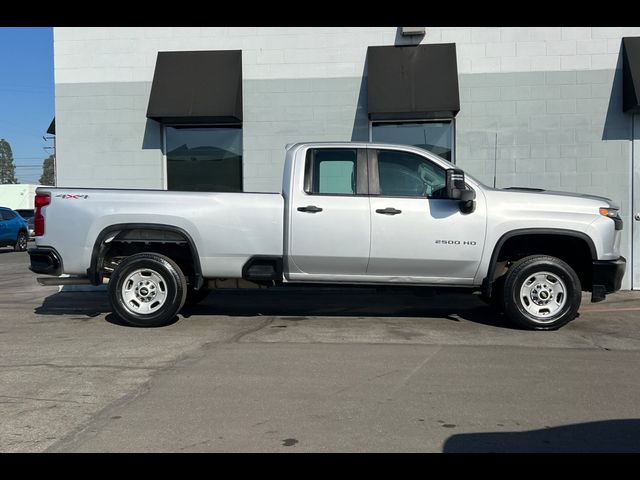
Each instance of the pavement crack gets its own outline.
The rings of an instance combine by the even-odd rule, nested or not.
[[[81,402],[72,400],[52,399],[34,397],[22,396],[16,396],[0,395],[0,398],[12,399],[17,400],[28,400],[41,401],[50,402],[63,403],[86,404],[90,404],[90,402]]]
[[[338,395],[356,387],[360,387],[370,382],[386,376],[391,375],[400,371],[399,369],[394,369],[384,373],[367,378],[365,382],[347,386],[333,393],[332,395]]]
[[[58,369],[73,369],[96,368],[108,369],[129,370],[156,370],[157,367],[127,366],[119,365],[95,364],[83,365],[62,365],[50,363],[31,363],[27,364],[4,364],[0,365],[0,368],[19,368],[42,367],[46,367]]]
[[[238,343],[246,336],[256,333],[261,330],[271,325],[274,321],[274,317],[268,317],[258,325],[247,329],[235,335],[225,342],[223,343]]]
[[[210,440],[202,440],[204,441],[195,442],[179,448],[180,451],[184,451],[184,450],[202,445],[209,444],[210,442]]]
[[[398,383],[394,389],[387,398],[387,402],[388,401],[392,400],[394,395],[406,385],[414,375],[418,373],[441,349],[443,345],[438,345],[436,349],[430,354],[412,370]]]

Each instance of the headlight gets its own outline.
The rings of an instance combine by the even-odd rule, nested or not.
[[[619,214],[619,209],[610,207],[599,207],[599,213],[604,216],[611,218],[614,222],[615,230],[618,231],[623,229],[623,222]]]
[[[608,207],[600,207],[599,209],[599,213],[604,216],[606,216],[612,218],[619,218],[619,209]]]

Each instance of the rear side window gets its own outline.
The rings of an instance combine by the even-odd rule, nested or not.
[[[357,182],[357,149],[315,149],[307,159],[307,162],[311,162],[311,169],[307,168],[307,175],[311,175],[310,188],[307,188],[307,193],[320,194],[345,195],[355,195]]]
[[[16,217],[14,213],[8,210],[0,210],[0,220],[10,220]]]

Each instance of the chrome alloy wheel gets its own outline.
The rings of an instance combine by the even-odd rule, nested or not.
[[[157,272],[147,269],[138,269],[131,273],[122,283],[121,292],[124,306],[133,313],[145,315],[154,313],[163,306],[167,298],[167,285],[165,281]]]
[[[547,323],[555,320],[545,320],[556,315],[565,305],[567,298],[567,289],[563,281],[556,275],[550,272],[542,271],[531,275],[524,281],[520,290],[520,294],[519,299],[522,306],[528,313],[534,317],[536,322],[543,323]]]

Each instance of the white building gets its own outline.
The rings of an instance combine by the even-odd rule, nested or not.
[[[640,27],[424,27],[424,34],[404,35],[403,27],[314,27],[60,28],[54,30],[57,154],[57,185],[70,186],[203,190],[279,191],[286,143],[302,141],[333,140],[379,140],[422,145],[451,160],[485,183],[499,187],[519,186],[581,192],[606,196],[621,204],[625,227],[621,253],[629,260],[623,288],[640,288],[640,235],[632,214],[640,211],[639,122],[634,122],[640,91]]]
[[[6,184],[4,185],[0,185],[0,206],[12,209],[21,212],[25,211],[34,211],[34,205],[35,191],[38,185],[28,184]]]

